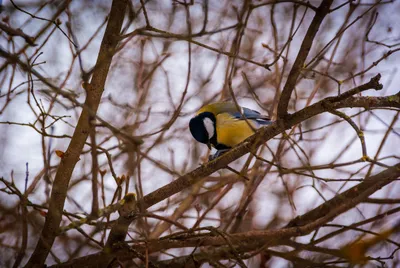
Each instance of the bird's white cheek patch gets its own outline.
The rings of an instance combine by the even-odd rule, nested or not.
[[[208,138],[210,139],[214,136],[215,132],[214,125],[213,121],[209,118],[204,118],[203,121],[205,127],[208,134]]]

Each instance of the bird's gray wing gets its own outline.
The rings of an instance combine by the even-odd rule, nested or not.
[[[267,125],[271,123],[270,119],[267,116],[263,115],[256,111],[248,108],[243,107],[242,110],[242,112],[236,112],[230,113],[233,117],[241,120],[245,120],[246,119],[254,121],[262,125]]]

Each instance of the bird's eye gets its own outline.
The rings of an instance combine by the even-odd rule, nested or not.
[[[214,125],[213,121],[209,118],[207,118],[207,117],[203,119],[203,122],[206,130],[208,134],[208,138],[210,139],[214,136],[215,132]]]

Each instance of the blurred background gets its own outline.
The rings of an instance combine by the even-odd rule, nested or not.
[[[141,1],[129,1],[118,51],[114,57],[97,116],[95,137],[99,170],[97,187],[93,189],[93,158],[91,151],[92,139],[88,139],[70,183],[62,226],[68,225],[72,220],[89,215],[93,209],[93,190],[97,189],[98,209],[119,201],[127,192],[135,192],[139,198],[155,190],[208,161],[209,149],[193,139],[188,128],[188,122],[198,109],[209,103],[236,98],[239,104],[270,116],[274,121],[281,91],[320,1],[166,1],[143,1],[151,27],[147,27]],[[35,246],[42,228],[53,181],[62,152],[66,151],[80,114],[85,95],[82,83],[89,80],[96,61],[112,1],[4,0],[1,7],[0,48],[26,63],[46,80],[69,94],[69,99],[61,96],[40,79],[3,55],[0,59],[0,241],[0,267],[13,267],[14,258],[21,248],[21,234],[25,218],[29,234],[22,264],[27,260]],[[358,183],[364,178],[397,163],[400,157],[400,126],[398,122],[399,110],[394,108],[371,109],[356,108],[340,110],[350,117],[364,133],[368,155],[377,162],[362,162],[361,144],[355,130],[343,119],[327,113],[316,116],[269,141],[258,149],[258,159],[248,154],[229,165],[251,180],[246,180],[230,170],[222,169],[193,186],[150,208],[150,212],[173,219],[187,227],[213,226],[230,233],[272,229],[285,226],[291,219],[312,209]],[[334,96],[369,81],[376,73],[381,73],[383,89],[364,91],[362,96],[386,96],[399,92],[398,70],[400,39],[400,1],[335,1],[318,32],[289,104],[289,112],[293,113],[328,96]],[[104,223],[102,228],[84,224],[81,230],[92,239],[73,229],[58,237],[46,262],[52,264],[97,252],[103,248],[112,221],[118,216],[114,214],[97,220]],[[370,200],[337,217],[331,224],[348,226],[396,208],[400,202],[397,181],[373,194]],[[319,242],[317,246],[339,249],[351,242],[372,236],[394,226],[399,215],[394,213],[384,218],[364,225],[362,230],[347,230]],[[131,225],[128,240],[159,237],[176,232],[179,228],[164,221],[150,217]],[[368,254],[372,259],[362,265],[395,267],[399,260],[398,245],[384,239],[369,249]],[[261,253],[245,261],[249,267],[299,267],[294,260],[273,254],[267,258]],[[349,262],[325,253],[304,250],[296,253],[298,257],[322,264],[336,261],[339,267],[348,267]],[[193,247],[162,251],[152,255],[153,261],[191,254]],[[306,244],[339,229],[335,226],[327,226],[307,236],[299,237],[295,241]],[[142,146],[133,148],[113,128],[143,139]],[[35,205],[27,205],[27,215],[23,217],[20,199],[15,188]],[[290,252],[294,248],[282,246],[273,249],[282,252]],[[23,34],[14,34],[9,28],[22,30]],[[3,181],[12,182],[14,193]],[[398,242],[399,234],[393,233],[391,239]],[[232,262],[221,262],[228,267]]]

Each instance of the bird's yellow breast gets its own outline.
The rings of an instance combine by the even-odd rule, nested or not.
[[[241,142],[250,136],[254,134],[253,129],[248,125],[251,124],[255,130],[256,128],[255,124],[249,120],[239,120],[226,113],[216,115],[216,124],[217,142],[221,144],[225,145],[229,147],[233,147]]]

